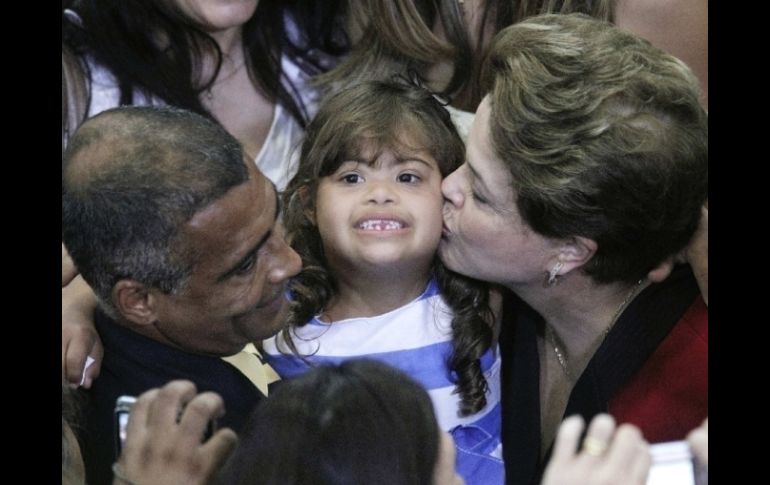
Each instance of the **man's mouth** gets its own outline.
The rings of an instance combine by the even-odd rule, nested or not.
[[[265,299],[255,307],[258,309],[264,309],[276,305],[280,305],[285,296],[284,291],[280,290],[275,292],[269,299]]]

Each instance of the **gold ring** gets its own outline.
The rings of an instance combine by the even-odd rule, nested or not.
[[[607,447],[607,443],[601,440],[591,436],[587,436],[583,442],[583,449],[588,455],[595,456],[600,456],[606,451]]]

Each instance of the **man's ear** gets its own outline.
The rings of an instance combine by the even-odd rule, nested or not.
[[[151,325],[157,320],[156,309],[156,299],[152,292],[143,284],[131,279],[124,279],[117,282],[112,291],[112,300],[119,313],[128,320],[139,325]]]
[[[598,248],[597,243],[593,240],[588,238],[577,236],[563,240],[558,255],[558,260],[561,264],[561,268],[560,275],[564,275],[573,270],[583,267],[592,259]]]

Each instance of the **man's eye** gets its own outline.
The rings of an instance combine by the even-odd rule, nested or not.
[[[248,273],[254,268],[256,261],[256,255],[252,254],[245,260],[243,262],[240,267],[236,270],[236,274],[241,275]]]
[[[402,173],[404,174],[399,174],[397,179],[399,182],[406,183],[416,183],[420,181],[421,179],[418,175],[411,173]]]

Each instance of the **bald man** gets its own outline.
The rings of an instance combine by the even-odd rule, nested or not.
[[[286,308],[284,283],[300,270],[300,257],[285,243],[278,218],[280,210],[275,187],[244,156],[240,144],[220,126],[205,118],[183,110],[158,107],[125,107],[106,111],[84,123],[71,139],[62,161],[62,239],[78,269],[97,295],[98,307],[94,322],[106,348],[101,374],[90,391],[84,452],[89,484],[111,483],[110,467],[116,457],[113,410],[118,395],[136,395],[174,379],[191,379],[200,391],[215,391],[225,399],[226,414],[219,423],[238,432],[254,405],[267,393],[266,385],[277,377],[256,358],[241,357],[243,348],[276,333],[283,324]]]

